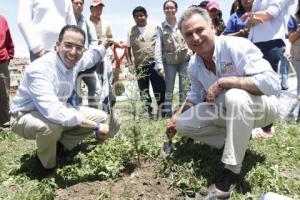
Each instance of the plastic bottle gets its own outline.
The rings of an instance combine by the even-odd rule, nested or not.
[[[290,198],[276,193],[271,192],[267,192],[269,193],[264,194],[261,199],[262,200],[294,200]]]

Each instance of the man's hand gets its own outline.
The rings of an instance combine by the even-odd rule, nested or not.
[[[165,75],[164,69],[162,68],[163,69],[159,69],[158,72],[160,76],[164,77]]]
[[[248,28],[250,28],[256,25],[264,22],[263,19],[256,16],[255,17],[255,12],[246,12],[246,13],[242,15],[240,19],[244,22],[246,22]]]
[[[96,133],[98,137],[103,138],[104,136],[104,138],[108,136],[109,132],[109,126],[106,124],[101,124],[100,130]]]
[[[223,90],[223,88],[219,85],[219,81],[217,80],[216,82],[209,87],[208,92],[206,97],[206,101],[210,103],[216,102],[215,101],[218,96]]]
[[[102,44],[106,49],[111,46],[113,45],[120,46],[122,45],[118,42],[110,38],[108,39],[106,39],[102,41],[99,41],[99,44]]]
[[[39,58],[40,57],[41,57],[47,53],[47,51],[43,49],[39,51],[40,52],[35,53],[35,56]]]
[[[166,134],[168,138],[168,139],[172,139],[175,135],[177,131],[176,128],[176,118],[174,115],[169,121],[168,119],[167,125]]]
[[[247,27],[252,27],[256,25],[264,22],[262,19],[254,16],[253,17],[248,19],[246,23],[247,25]]]

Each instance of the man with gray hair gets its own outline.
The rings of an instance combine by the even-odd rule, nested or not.
[[[275,120],[278,116],[278,110],[279,102],[276,96],[280,91],[280,83],[276,73],[272,69],[269,63],[263,59],[262,52],[249,41],[243,38],[227,36],[214,36],[214,32],[210,17],[206,11],[200,8],[192,7],[186,10],[179,21],[179,27],[185,40],[189,48],[195,52],[189,64],[188,73],[191,84],[191,88],[186,101],[182,106],[172,117],[167,125],[166,134],[170,139],[178,132],[182,135],[204,143],[219,149],[224,148],[222,157],[222,161],[225,165],[222,171],[213,185],[208,188],[209,197],[224,198],[230,197],[230,189],[239,182],[242,164],[251,134],[252,128],[263,126]]]

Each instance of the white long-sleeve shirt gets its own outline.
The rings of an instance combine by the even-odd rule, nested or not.
[[[240,77],[250,77],[259,90],[266,95],[277,95],[281,90],[279,79],[276,73],[272,69],[269,63],[263,57],[262,53],[255,45],[245,38],[230,36],[215,36],[215,47],[213,57],[216,67],[216,75],[207,69],[201,57],[197,54],[195,54],[191,57],[188,69],[188,73],[191,84],[191,90],[188,95],[188,100],[196,104],[202,102],[206,96],[209,87],[221,77],[235,76]]]
[[[105,49],[103,45],[98,46],[91,46],[90,49],[85,52],[81,58],[72,69],[67,69],[63,62],[55,51],[52,51],[30,64],[26,69],[25,73],[22,78],[21,82],[16,95],[12,103],[10,113],[13,115],[19,112],[25,112],[37,111],[41,113],[45,118],[54,123],[63,125],[64,126],[73,126],[78,125],[82,122],[83,116],[75,109],[67,106],[67,100],[70,96],[74,88],[74,83],[79,71],[82,71],[95,65],[101,59],[105,56]]]
[[[55,44],[57,40],[59,33],[64,26],[68,24],[72,25],[76,25],[76,21],[74,15],[71,0],[19,0],[18,21],[18,25],[21,32],[28,46],[29,50],[35,53],[39,52],[43,49],[47,50],[51,50]]]
[[[272,19],[256,25],[251,28],[250,31],[248,38],[254,43],[261,42],[278,39],[284,39],[285,37],[286,29],[285,20],[285,16],[286,14],[287,16],[289,7],[294,3],[294,0],[255,0],[252,6],[252,10],[253,12],[258,11],[265,11],[269,14],[272,15]]]

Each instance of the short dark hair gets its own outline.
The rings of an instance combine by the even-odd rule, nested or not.
[[[203,1],[199,4],[200,9],[201,8],[206,9],[206,7],[209,2],[210,1],[205,1],[207,0]]]
[[[167,3],[171,2],[175,5],[176,11],[178,8],[177,2],[176,2],[173,0],[166,0],[163,5],[163,9],[164,9]]]
[[[85,33],[82,29],[75,25],[67,25],[63,27],[59,34],[59,36],[58,41],[61,42],[62,42],[65,32],[70,31],[80,33],[84,38],[84,44],[86,39],[85,37]]]
[[[147,12],[145,8],[141,6],[139,6],[135,8],[132,13],[133,17],[134,17],[137,12],[141,12],[147,17],[148,17]]]
[[[82,0],[82,1],[84,5],[84,0]],[[73,2],[75,0],[70,0]]]

